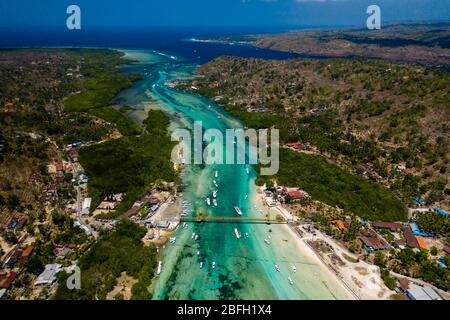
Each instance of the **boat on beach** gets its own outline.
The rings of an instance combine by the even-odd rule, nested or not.
[[[268,245],[270,245],[270,241],[268,239],[264,239],[264,242]]]
[[[239,216],[243,215],[242,214],[242,212],[240,208],[236,206],[235,205],[234,209]]]
[[[274,265],[276,270],[279,272],[280,272],[279,266],[276,264]]]

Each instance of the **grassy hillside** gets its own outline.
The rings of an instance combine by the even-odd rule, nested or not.
[[[450,73],[440,70],[386,61],[343,59],[320,60],[316,59],[294,59],[281,61],[227,57],[221,57],[201,67],[199,71],[204,77],[179,86],[188,90],[192,84],[199,88],[198,93],[213,98],[226,109],[241,119],[251,128],[277,127],[282,143],[300,141],[309,152],[323,154],[328,160],[355,175],[363,175],[396,191],[405,203],[413,203],[413,196],[421,196],[427,204],[450,208],[449,166],[450,118],[450,92],[447,85],[450,81]],[[404,166],[408,169],[402,173],[396,172],[397,166]]]

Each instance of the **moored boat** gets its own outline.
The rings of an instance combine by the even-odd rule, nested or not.
[[[236,206],[235,205],[234,210],[235,210],[237,214],[241,216],[242,214],[242,212],[240,208]]]
[[[295,284],[294,283],[291,277],[289,275],[288,280],[290,284],[291,285]]]
[[[236,229],[238,228],[234,228],[234,233],[237,239],[240,239],[241,236],[238,230]]]

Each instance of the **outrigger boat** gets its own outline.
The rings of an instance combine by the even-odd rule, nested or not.
[[[264,239],[264,242],[268,245],[270,245],[270,241],[268,239]]]
[[[194,239],[196,235],[196,233],[192,233],[192,237],[190,238]]]
[[[274,265],[276,270],[279,272],[280,272],[279,266],[276,264]]]
[[[217,196],[217,192],[219,191],[215,190],[213,192],[213,198],[216,198]]]
[[[215,199],[213,199],[213,203],[214,207],[217,207],[217,200]]]
[[[237,214],[241,216],[242,214],[242,212],[240,208],[236,206],[235,205],[234,210],[235,210]]]
[[[209,207],[211,204],[210,198],[208,198],[210,197],[206,198],[206,202]]]

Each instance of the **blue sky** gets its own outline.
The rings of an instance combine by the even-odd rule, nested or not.
[[[277,27],[309,25],[364,25],[367,17],[366,9],[369,4],[376,4],[381,7],[382,21],[403,20],[415,21],[420,20],[445,20],[450,21],[450,0],[125,0],[0,0],[0,28],[7,29],[44,27],[65,28],[66,12],[67,5],[76,4],[81,7],[83,28],[110,27],[189,26],[252,26]]]

